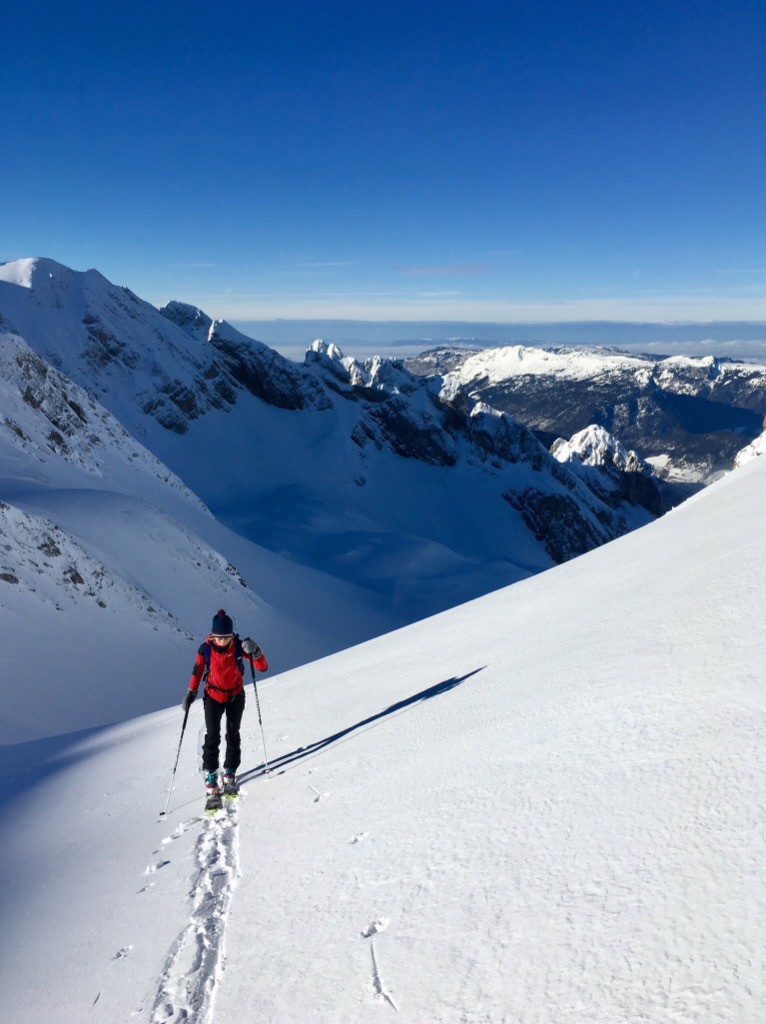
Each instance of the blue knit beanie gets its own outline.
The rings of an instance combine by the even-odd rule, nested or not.
[[[231,617],[221,608],[213,618],[211,635],[225,636],[229,636],[233,634],[233,623]]]

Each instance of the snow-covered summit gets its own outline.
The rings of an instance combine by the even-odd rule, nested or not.
[[[317,338],[306,352],[305,365],[315,372],[322,372],[333,390],[341,387],[348,398],[362,393],[367,389],[393,394],[412,391],[417,387],[415,376],[405,368],[401,359],[386,358],[375,355],[362,361],[346,356],[338,345]],[[375,398],[373,393],[365,396]]]
[[[31,288],[32,284],[32,277],[37,265],[43,262],[34,258],[27,258],[9,262],[0,262],[0,280],[21,287]],[[53,264],[58,268],[59,264]]]
[[[342,363],[345,357],[340,347],[334,343],[329,343],[320,338],[316,338],[311,344],[307,350],[308,353],[316,353],[317,355],[326,357],[330,362],[337,361]]]
[[[460,359],[460,367],[453,370],[464,383],[484,379],[488,382],[498,383],[515,376],[545,376],[554,375],[561,379],[576,381],[591,380],[594,376],[631,375],[638,383],[647,383],[654,377],[674,388],[683,389],[690,387],[690,378],[712,381],[735,368],[747,368],[747,364],[709,355],[660,357],[626,352],[616,348],[579,346],[532,347],[517,344],[487,349],[476,352],[465,351]],[[687,375],[683,380],[679,379],[682,374]]]
[[[556,440],[550,451],[559,462],[568,463],[578,460],[581,464],[595,467],[612,466],[622,472],[634,472],[651,473],[651,468],[632,451],[628,449],[602,426],[592,424],[573,436],[568,441],[562,438]]]
[[[293,408],[311,405],[316,393],[309,384],[305,389],[292,363],[261,344],[246,338],[225,322],[214,322],[201,311],[175,302],[166,307],[164,314],[126,288],[113,285],[97,271],[77,272],[49,260],[34,260],[5,265],[0,280],[0,315],[6,328],[23,337],[32,348],[82,386],[95,393],[133,434],[143,431],[147,415],[166,429],[183,435],[193,421],[213,410],[225,410],[235,404],[243,390],[250,390],[277,405]]]
[[[541,348],[524,346],[519,344],[467,354],[457,373],[460,380],[465,383],[482,377],[488,381],[499,382],[513,376],[546,375],[553,374],[563,379],[576,380],[590,379],[596,374],[622,373],[627,370],[648,376],[651,372],[652,359],[606,348],[571,348],[565,347]]]
[[[634,506],[639,506],[654,515],[659,515],[663,509],[663,498],[651,466],[643,460],[633,451],[628,449],[603,427],[593,424],[568,439],[558,438],[551,447],[551,454],[560,462],[570,467],[604,502],[625,511]]]
[[[205,342],[209,341],[214,322],[211,317],[198,308],[189,304],[174,300],[158,310],[167,319],[176,324],[186,333],[200,342]]]

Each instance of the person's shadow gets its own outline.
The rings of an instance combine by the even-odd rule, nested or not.
[[[353,734],[373,727],[383,719],[402,712],[416,704],[447,692],[483,670],[484,666],[459,677],[452,677],[395,703],[381,711],[340,731],[304,747],[300,747],[275,759],[268,765],[271,771],[284,772],[290,765],[314,756],[324,749],[345,739]],[[265,771],[265,764],[262,763],[240,775],[240,782],[246,782]]]

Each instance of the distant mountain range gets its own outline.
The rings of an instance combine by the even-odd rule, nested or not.
[[[406,363],[413,372],[440,375],[465,389],[470,395],[508,413],[531,427],[547,447],[558,438],[568,438],[594,424],[602,427],[651,463],[658,474],[669,480],[702,483],[731,468],[738,450],[762,433],[766,408],[766,366],[708,356],[656,358],[603,348],[536,348],[513,346],[476,351],[447,345],[428,351]]]

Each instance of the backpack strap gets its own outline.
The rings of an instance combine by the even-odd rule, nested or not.
[[[207,684],[210,671],[211,651],[211,646],[207,641],[200,645],[198,653],[203,656],[205,664],[205,669],[201,679],[202,684]],[[235,634],[234,638],[235,646],[235,659],[240,672],[244,677],[244,652],[242,642],[239,635]],[[220,688],[212,686],[213,689],[220,689]]]
[[[209,643],[205,642],[199,647],[198,653],[203,656],[205,664],[205,669],[201,679],[201,683],[206,683],[210,671],[211,647]]]

